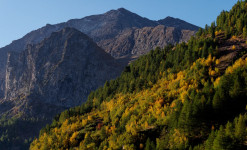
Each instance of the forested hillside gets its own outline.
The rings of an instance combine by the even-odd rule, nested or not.
[[[52,123],[41,130],[39,138],[32,142],[30,149],[125,149],[129,150],[134,149],[156,150],[169,149],[213,149],[217,150],[224,149],[247,149],[247,100],[247,44],[246,40],[247,34],[247,0],[236,4],[229,12],[223,11],[218,17],[216,22],[198,31],[196,36],[191,38],[188,43],[183,43],[175,45],[171,45],[164,48],[157,48],[146,55],[141,57],[126,67],[124,71],[117,79],[106,82],[104,86],[91,93],[88,98],[87,102],[80,106],[67,110],[56,116]]]

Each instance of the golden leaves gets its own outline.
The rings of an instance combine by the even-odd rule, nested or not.
[[[235,62],[232,66],[230,66],[226,69],[226,73],[230,73],[229,74],[233,73],[233,71],[240,67],[242,67],[246,65],[247,63],[247,58],[243,59],[241,58],[236,61]]]
[[[78,137],[78,132],[76,132],[78,131],[74,132],[70,138],[70,143],[72,146],[76,146],[78,142],[76,139],[77,135]]]

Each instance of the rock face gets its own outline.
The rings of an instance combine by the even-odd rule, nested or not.
[[[76,29],[86,34],[90,37],[102,48],[108,53],[116,58],[125,57],[134,57],[138,56],[147,52],[151,49],[158,46],[162,47],[168,43],[172,44],[183,41],[187,41],[198,29],[198,27],[181,20],[170,17],[157,21],[153,21],[146,18],[141,17],[136,14],[129,11],[123,8],[116,10],[112,10],[107,12],[103,14],[90,16],[80,19],[74,19],[67,22],[62,23],[53,25],[48,24],[45,26],[29,33],[22,38],[18,40],[14,41],[10,44],[0,49],[0,98],[4,96],[5,75],[7,58],[7,53],[11,51],[16,52],[20,52],[24,50],[28,44],[36,44],[40,42],[45,38],[49,37],[52,33],[60,30],[66,27],[71,27]]]
[[[91,38],[77,30],[72,28],[66,28],[58,32],[52,33],[50,37],[44,39],[41,43],[33,45],[28,45],[26,49],[21,53],[13,52],[8,53],[6,71],[5,98],[4,102],[10,102],[15,103],[14,107],[9,110],[8,114],[12,116],[15,115],[15,111],[21,112],[31,116],[40,113],[40,108],[37,113],[35,109],[26,109],[24,108],[35,107],[37,104],[45,106],[52,106],[58,110],[75,106],[81,104],[83,100],[85,101],[90,91],[95,90],[99,85],[103,85],[106,81],[114,78],[119,75],[122,69],[121,65],[116,60],[95,44]],[[21,102],[26,105],[16,104],[15,100]]]
[[[97,43],[103,47],[107,47],[109,48],[105,50],[113,56],[118,57],[125,56],[138,57],[141,55],[145,54],[151,50],[158,46],[163,47],[169,44],[174,44],[178,42],[184,42],[188,41],[190,37],[194,35],[196,33],[195,31],[187,30],[182,30],[179,28],[171,27],[167,27],[163,25],[157,25],[159,26],[151,27],[137,28],[127,29],[123,32],[121,33],[113,39],[110,39],[103,41]]]

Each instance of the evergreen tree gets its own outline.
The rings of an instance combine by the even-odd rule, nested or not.
[[[225,150],[225,143],[226,145],[225,140],[225,134],[223,128],[223,126],[221,126],[219,130],[219,131],[216,132],[216,136],[213,143],[212,149],[215,150]]]
[[[228,121],[228,123],[227,123],[225,131],[226,135],[227,136],[231,138],[233,138],[233,134],[234,130],[233,132],[233,127],[232,123]]]
[[[245,123],[244,118],[241,114],[238,119],[235,120],[235,136],[239,141],[240,139],[240,143],[243,143],[245,139],[246,135],[246,127]]]
[[[243,37],[246,38],[247,38],[247,32],[246,25],[243,29]]]
[[[155,150],[156,148],[154,142],[152,141],[148,138],[145,145],[145,149],[143,150]]]
[[[215,30],[216,26],[214,21],[212,24],[211,22],[210,33],[212,38],[215,38]]]
[[[205,150],[212,150],[213,144],[215,137],[215,133],[216,132],[212,131],[209,136],[206,142],[205,143]]]

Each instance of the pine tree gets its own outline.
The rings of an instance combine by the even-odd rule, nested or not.
[[[221,98],[219,93],[220,93],[218,89],[215,93],[215,94],[213,98],[213,108],[215,109],[219,109],[220,108],[222,103],[223,103],[223,100]]]
[[[238,119],[235,120],[235,138],[236,138],[241,142],[239,143],[243,143],[246,135],[246,127],[245,123],[244,118],[241,114]]]
[[[154,143],[152,142],[154,141],[152,141],[148,138],[145,145],[145,150],[155,150],[156,148]]]
[[[225,150],[225,144],[226,144],[224,140],[225,138],[225,134],[223,128],[223,126],[221,126],[219,130],[216,132],[216,136],[214,140],[212,149],[215,150]]]
[[[227,123],[225,131],[226,135],[227,136],[231,138],[233,138],[234,134],[233,136],[233,127],[232,122],[231,124],[228,120],[228,123]]]
[[[243,37],[246,38],[247,38],[247,32],[246,25],[243,29]]]
[[[210,33],[212,38],[215,38],[215,30],[216,26],[214,21],[213,23],[212,21],[210,29]]]
[[[212,150],[213,144],[215,137],[215,133],[216,132],[212,131],[209,136],[206,142],[205,143],[205,150]]]

